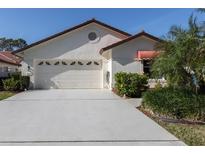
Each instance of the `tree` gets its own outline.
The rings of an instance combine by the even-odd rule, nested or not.
[[[17,49],[24,48],[26,45],[27,47],[27,45],[26,41],[20,38],[18,39],[10,39],[10,38],[8,39],[4,37],[2,38],[0,38],[0,51],[13,51]]]
[[[197,11],[202,13],[205,12],[205,8],[201,8],[197,9]]]
[[[154,60],[152,67],[152,72],[155,77],[164,76],[167,80],[169,85],[171,86],[185,88],[191,88],[192,90],[196,90],[196,92],[200,91],[200,92],[205,90],[205,36],[203,31],[201,31],[201,27],[198,25],[196,17],[190,16],[188,24],[189,25],[188,29],[184,29],[178,26],[172,26],[169,32],[164,41],[158,44],[156,48],[161,52],[160,56]]]

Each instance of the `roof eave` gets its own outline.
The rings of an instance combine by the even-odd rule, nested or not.
[[[2,60],[1,58],[0,61],[1,62],[8,64],[17,66],[21,66],[21,64],[14,63]]]
[[[87,25],[91,23],[96,23],[100,25],[108,28],[119,33],[121,33],[121,34],[126,36],[129,37],[132,35],[119,29],[113,27],[97,20],[96,19],[92,19],[90,20],[89,20],[76,26],[70,28],[63,31],[50,36],[46,38],[40,40],[25,47],[14,51],[12,52],[15,54],[30,48],[40,44],[48,41],[62,35],[77,29]]]
[[[147,36],[147,37],[152,39],[158,42],[162,42],[163,40],[150,34],[147,33],[143,31],[139,33],[130,37],[115,43],[103,48],[100,50],[100,54],[102,54],[104,52],[117,46],[130,41],[138,37],[143,36]]]

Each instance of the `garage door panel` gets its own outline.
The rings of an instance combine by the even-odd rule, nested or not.
[[[77,65],[73,66],[67,65],[57,65],[59,66],[51,65],[38,65],[38,62],[35,68],[35,87],[38,88],[46,89],[51,88],[101,88],[102,86],[102,69],[101,65],[88,65],[90,66],[84,65]],[[86,63],[87,62],[83,63],[86,64]]]

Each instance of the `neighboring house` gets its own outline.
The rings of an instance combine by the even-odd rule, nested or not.
[[[21,60],[20,58],[13,54],[11,53],[13,52],[7,51],[0,51],[0,78],[8,77],[9,73],[11,73],[19,71],[21,64],[20,65]]]
[[[19,56],[23,58],[22,67],[22,74],[31,76],[31,88],[41,89],[56,88],[106,88],[111,89],[114,85],[114,74],[121,71],[130,72],[141,73],[141,74],[145,73],[149,74],[149,60],[156,56],[158,52],[154,51],[155,44],[161,40],[160,39],[143,31],[133,36],[123,31],[96,20],[93,19],[86,22],[34,43],[22,49],[16,50],[15,53]]]

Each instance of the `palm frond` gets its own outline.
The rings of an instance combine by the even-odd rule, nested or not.
[[[205,13],[205,8],[198,8],[197,11],[203,13]]]
[[[186,32],[185,28],[184,30],[181,26],[177,26],[175,25],[171,27],[169,32],[168,33],[169,37],[171,37],[173,39],[180,35],[184,34]]]

